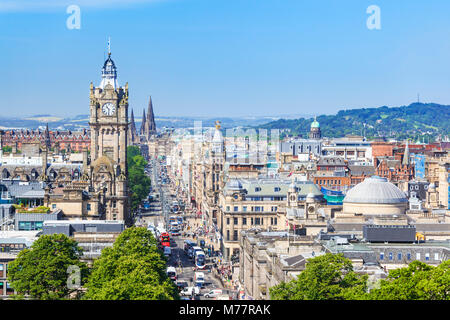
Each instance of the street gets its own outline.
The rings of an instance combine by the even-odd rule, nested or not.
[[[174,192],[170,187],[170,181],[164,169],[164,164],[154,159],[150,159],[148,169],[145,170],[150,177],[152,182],[150,194],[155,196],[149,207],[145,210],[142,209],[138,215],[135,225],[146,227],[149,225],[157,226],[162,224],[168,230],[168,222],[170,216],[180,216],[184,218],[184,228],[181,232],[181,236],[171,236],[170,244],[171,248],[171,256],[169,257],[168,266],[172,266],[176,268],[177,272],[177,283],[186,282],[189,287],[194,286],[194,281],[195,267],[194,260],[189,258],[187,254],[184,250],[184,240],[190,240],[198,243],[202,238],[193,240],[191,236],[186,235],[189,226],[189,232],[194,229],[195,218],[184,210],[180,212],[176,213],[171,212],[171,208],[174,202],[180,201]],[[214,276],[213,266],[215,257],[206,257],[206,269],[198,272],[203,272],[205,276],[205,285],[200,291],[199,300],[209,300],[214,298],[204,298],[204,294],[209,292],[214,289],[222,289],[223,294],[222,299],[226,295],[235,298],[236,292],[224,288],[218,276]]]

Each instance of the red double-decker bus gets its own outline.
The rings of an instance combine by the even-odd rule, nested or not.
[[[170,237],[169,233],[165,232],[163,232],[160,236],[160,241],[162,246],[165,246],[170,247]]]

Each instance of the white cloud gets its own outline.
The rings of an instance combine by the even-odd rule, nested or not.
[[[166,0],[0,0],[0,12],[13,12],[52,11],[62,9],[72,5],[78,5],[81,9],[86,8],[100,8],[123,7],[131,5],[168,1]]]

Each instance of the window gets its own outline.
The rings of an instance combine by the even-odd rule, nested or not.
[[[259,187],[255,187],[255,192],[257,192],[261,191],[261,188]]]
[[[274,225],[277,225],[277,218],[274,218]]]
[[[227,239],[228,242],[230,239],[230,229],[229,231],[228,229],[226,234],[227,234],[226,240]]]
[[[20,221],[18,225],[19,230],[23,231],[27,231],[42,230],[43,226],[43,222],[41,221]]]
[[[87,211],[90,211],[91,209],[91,204],[87,204]]]
[[[279,192],[281,190],[280,187],[275,187],[274,190],[275,192]]]
[[[251,219],[251,225],[255,224],[254,223],[254,219],[252,217]]]
[[[398,253],[398,258],[397,256],[398,260],[402,260],[402,253]]]
[[[245,213],[247,210],[247,206],[243,206],[242,209]]]
[[[420,260],[421,256],[420,253],[416,253],[416,260]]]
[[[234,206],[234,211],[237,212],[238,210],[238,206]]]
[[[234,225],[238,225],[238,218],[233,218],[233,221]]]
[[[6,282],[6,294],[9,295],[14,293],[14,291],[9,282]]]
[[[265,224],[264,223],[263,218],[261,218],[261,225]]]
[[[255,218],[255,225],[260,225],[260,218]]]
[[[226,211],[230,211],[230,206],[227,206],[226,209]]]
[[[235,230],[233,232],[233,241],[238,241],[238,232],[239,231]]]
[[[384,254],[382,251],[380,254],[380,260],[384,260]]]
[[[431,254],[427,253],[425,255],[425,260],[428,261],[430,260],[430,255]]]
[[[411,260],[411,253],[408,252],[407,255],[407,260]]]
[[[226,218],[228,219],[225,221],[227,221],[227,225],[231,224],[230,223],[230,218]]]
[[[439,253],[435,253],[434,256],[434,260],[439,260]]]
[[[52,204],[52,209],[56,209],[56,204]]]
[[[246,225],[247,223],[247,218],[242,218],[242,225]]]

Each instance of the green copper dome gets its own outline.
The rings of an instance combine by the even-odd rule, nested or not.
[[[315,119],[312,123],[311,126],[311,128],[319,128],[320,126],[319,122]]]

